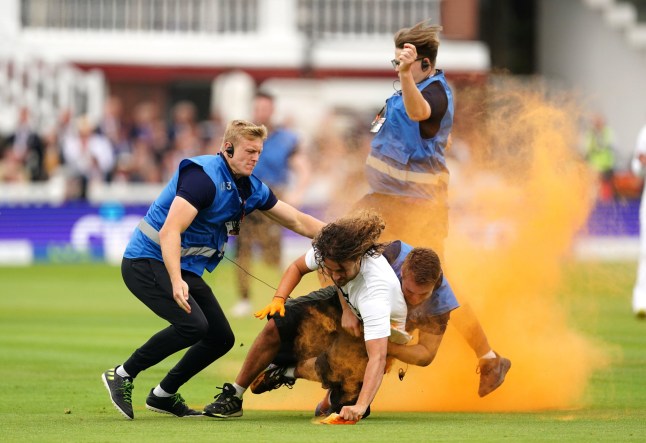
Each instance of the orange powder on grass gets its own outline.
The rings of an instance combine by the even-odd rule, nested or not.
[[[574,236],[584,223],[590,211],[592,179],[585,165],[576,153],[578,111],[571,100],[561,97],[549,99],[541,88],[530,89],[508,83],[479,94],[481,114],[473,116],[469,140],[474,156],[470,170],[460,173],[461,183],[451,183],[451,221],[445,256],[445,271],[460,302],[471,306],[482,324],[492,347],[513,362],[506,381],[499,389],[483,398],[477,396],[479,375],[475,373],[477,358],[464,339],[450,323],[435,361],[427,368],[408,366],[397,362],[386,376],[374,404],[374,410],[442,411],[446,410],[519,411],[580,407],[591,374],[608,362],[607,358],[597,344],[571,327],[556,291],[561,278],[561,263],[569,254]],[[272,409],[313,409],[324,392],[313,383],[299,381],[293,391],[281,390],[260,396],[245,396],[245,406]],[[404,381],[398,381],[398,368],[406,370]]]

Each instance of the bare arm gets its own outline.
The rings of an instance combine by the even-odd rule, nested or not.
[[[418,343],[410,346],[388,342],[388,355],[396,358],[402,362],[418,366],[429,366],[434,359],[443,337],[443,335],[435,335],[420,331],[420,334]]]
[[[305,274],[312,272],[306,265],[304,254],[289,265],[283,274],[275,293],[269,304],[264,308],[254,313],[255,318],[263,319],[268,315],[273,315],[277,312],[280,316],[284,316],[285,310],[284,303],[299,283]]]
[[[422,121],[428,119],[431,115],[432,111],[430,105],[424,98],[417,85],[410,68],[418,56],[417,51],[414,45],[406,43],[399,57],[400,62],[399,73],[404,104],[407,114],[412,121]]]
[[[162,257],[166,268],[170,277],[173,293],[173,297],[179,306],[188,313],[192,311],[187,301],[189,296],[188,287],[187,283],[182,279],[180,262],[181,260],[181,234],[188,228],[195,218],[199,211],[186,200],[180,197],[175,197],[170,207],[167,218],[159,232]]]
[[[313,271],[306,266],[305,259],[305,255],[302,255],[289,265],[283,274],[276,291],[275,296],[284,298],[285,299],[289,297],[289,296],[300,282],[303,276]]]
[[[344,406],[340,412],[340,416],[347,420],[359,420],[375,397],[381,383],[383,377],[386,361],[388,337],[365,341],[368,358],[368,362],[364,373],[363,384],[359,396],[355,405],[351,406]]]
[[[309,238],[313,238],[325,224],[321,221],[311,216],[300,211],[283,201],[279,200],[274,207],[266,211],[261,211],[263,215],[269,217],[272,221],[276,222],[289,229],[299,234]]]

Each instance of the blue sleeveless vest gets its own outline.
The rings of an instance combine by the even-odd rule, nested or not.
[[[269,188],[253,175],[241,180],[248,180],[251,192],[247,199],[243,201],[230,170],[221,155],[206,155],[183,160],[171,180],[150,208],[139,226],[134,232],[123,256],[131,259],[144,257],[163,261],[158,237],[158,233],[165,221],[172,202],[176,195],[179,171],[191,162],[200,165],[216,186],[216,195],[210,207],[200,210],[191,224],[181,236],[181,268],[201,276],[206,268],[210,273],[222,259],[228,236],[227,222],[240,222],[244,215],[263,205],[267,200],[270,194]]]
[[[366,173],[368,181],[374,192],[422,198],[435,198],[443,193],[446,198],[449,176],[445,161],[445,150],[452,127],[454,110],[452,93],[442,72],[438,70],[437,74],[423,81],[417,85],[420,91],[433,82],[440,82],[446,92],[448,103],[447,110],[441,121],[440,127],[436,135],[428,140],[421,137],[419,123],[412,120],[407,116],[401,91],[397,92],[387,100],[384,113],[385,120],[371,143],[371,151],[366,161]]]
[[[439,288],[435,289],[429,298],[419,306],[414,308],[416,310],[421,308],[427,314],[432,316],[443,314],[459,307],[459,304],[452,289],[449,284],[448,280],[442,276],[442,282]],[[401,283],[401,271],[404,260],[413,248],[413,247],[399,240],[391,243],[387,248],[383,255],[387,258],[391,266],[395,272]],[[401,247],[397,256],[393,257],[399,244]]]

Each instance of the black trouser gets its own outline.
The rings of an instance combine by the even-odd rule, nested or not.
[[[158,363],[179,350],[190,347],[182,358],[160,383],[162,389],[169,393],[174,393],[192,377],[229,351],[233,346],[235,337],[224,314],[211,289],[201,277],[191,272],[182,271],[182,277],[189,287],[189,304],[191,308],[190,315],[181,309],[172,297],[172,288],[169,276],[163,263],[153,259],[124,259],[122,263],[122,276],[127,286],[134,295],[157,315],[170,323],[168,327],[153,335],[146,343],[136,350],[124,364],[124,369],[134,378],[142,371]]]
[[[285,304],[285,316],[276,315],[272,316],[280,337],[281,344],[280,349],[273,362],[280,366],[290,366],[295,365],[300,361],[315,357],[328,348],[336,335],[336,331],[341,330],[341,322],[342,309],[335,286],[329,286],[314,291],[306,295],[288,299]]]
[[[277,316],[273,317],[281,339],[281,348],[273,362],[280,366],[296,365],[300,361],[315,357],[316,361],[315,367],[323,387],[333,390],[333,406],[338,413],[343,405],[356,403],[362,384],[368,358],[363,337],[353,337],[341,328],[342,309],[335,286],[329,286],[314,291],[307,295],[288,300],[285,305],[285,317]]]

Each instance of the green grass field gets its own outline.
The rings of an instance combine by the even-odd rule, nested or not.
[[[594,374],[586,391],[587,407],[580,409],[506,413],[427,412],[421,413],[374,411],[371,418],[354,426],[324,426],[312,424],[311,411],[273,411],[246,409],[242,419],[216,420],[203,418],[179,419],[146,411],[143,405],[148,390],[156,384],[177,359],[173,357],[139,375],[133,397],[136,417],[135,421],[126,421],[113,409],[99,375],[111,365],[122,362],[131,352],[163,324],[132,296],[123,285],[118,268],[97,264],[69,265],[42,265],[25,268],[0,268],[0,378],[2,382],[0,402],[0,441],[70,442],[121,441],[210,441],[255,442],[420,441],[646,441],[646,321],[637,321],[630,312],[630,297],[635,271],[635,263],[579,263],[566,266],[566,279],[561,288],[573,326],[594,339],[618,347],[624,356],[610,367]],[[212,400],[216,385],[233,377],[262,323],[251,318],[231,321],[238,339],[233,351],[189,382],[181,391],[192,407],[198,407]],[[227,310],[235,302],[232,265],[225,263],[208,280],[214,287],[222,306]],[[593,323],[588,321],[590,303],[596,304],[599,314]]]

